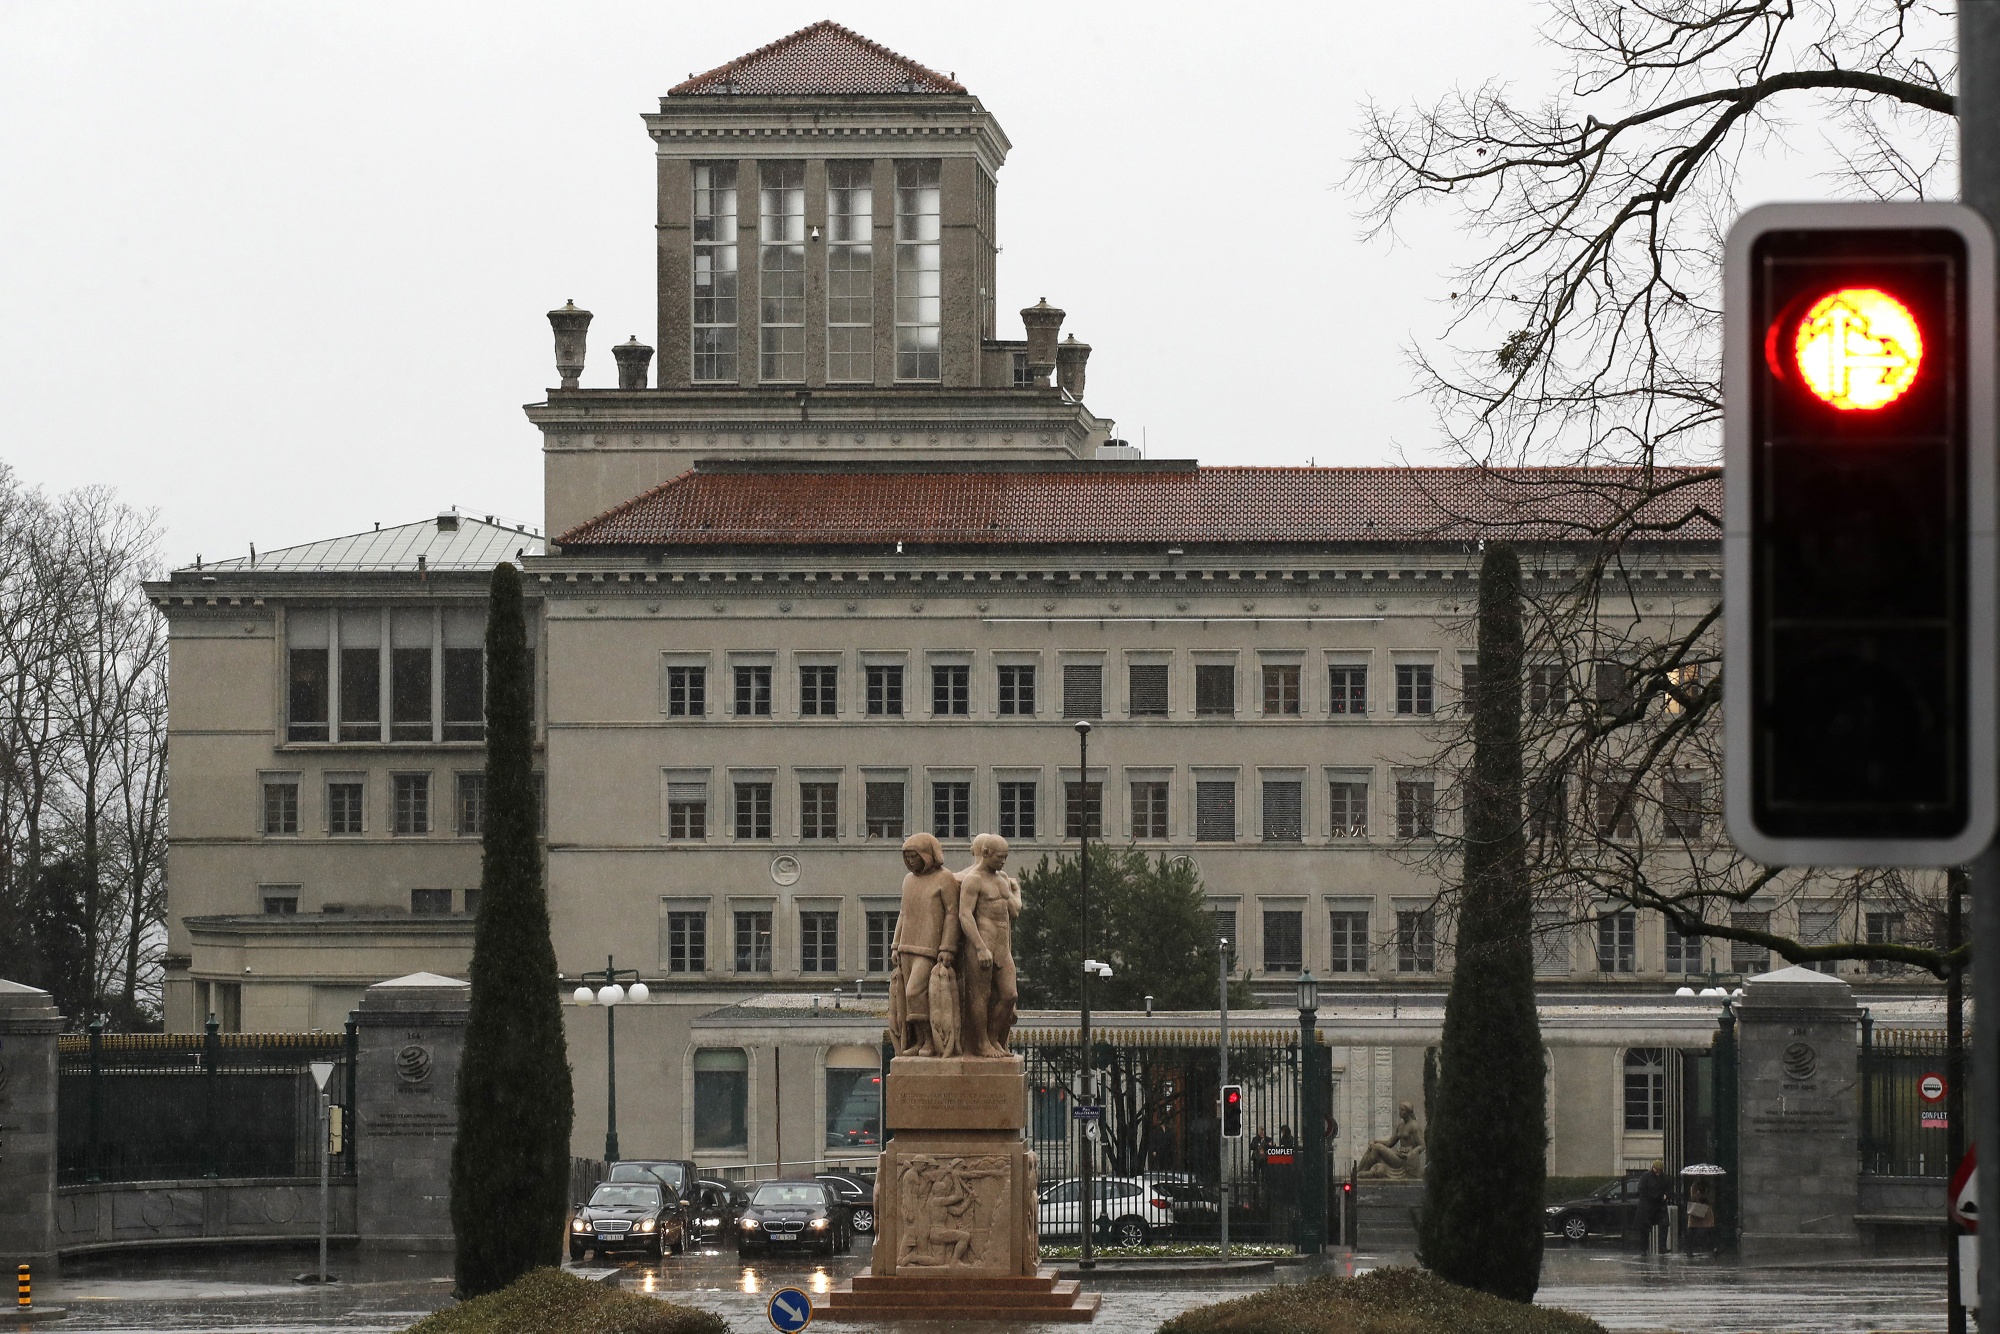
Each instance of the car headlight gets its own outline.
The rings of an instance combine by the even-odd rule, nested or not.
[[[654,1230],[656,1226],[656,1219],[648,1218],[640,1221],[636,1229],[641,1232],[650,1232]]]
[[[590,1231],[590,1224],[584,1217],[578,1217],[573,1220],[572,1227],[573,1231],[582,1232]]]
[[[720,1218],[703,1218],[699,1220],[699,1224],[704,1227],[712,1227],[719,1226],[720,1222]]]
[[[759,1225],[756,1219],[746,1217],[740,1220],[740,1227],[747,1231],[757,1229]]]
[[[828,1226],[829,1220],[823,1217],[811,1220],[810,1227],[815,1230],[823,1230]]]

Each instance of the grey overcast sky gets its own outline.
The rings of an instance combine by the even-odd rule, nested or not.
[[[1425,457],[1432,436],[1427,407],[1408,399],[1399,345],[1437,332],[1449,232],[1406,231],[1401,247],[1359,242],[1352,200],[1337,188],[1363,96],[1404,102],[1496,76],[1539,87],[1555,58],[1534,36],[1542,10],[1524,0],[1190,4],[1120,3],[636,5],[625,3],[74,4],[0,0],[0,456],[28,482],[58,489],[101,482],[162,515],[171,560],[234,555],[420,517],[450,505],[541,523],[538,438],[519,411],[555,380],[546,311],[569,297],[596,313],[585,385],[616,383],[609,345],[634,333],[654,342],[651,146],[639,118],[670,85],[826,16],[960,79],[996,114],[1015,146],[1000,179],[1000,310],[1011,313],[1045,295],[1093,350],[1088,401],[1152,454],[1221,463],[1370,463]]]

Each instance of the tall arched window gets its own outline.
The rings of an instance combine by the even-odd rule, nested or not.
[[[747,1149],[747,1053],[739,1048],[697,1049],[693,1059],[693,1148],[698,1151]]]
[[[1664,1052],[1657,1048],[1634,1048],[1627,1051],[1624,1060],[1624,1127],[1627,1131],[1656,1132],[1665,1130],[1666,1098],[1666,1070]]]

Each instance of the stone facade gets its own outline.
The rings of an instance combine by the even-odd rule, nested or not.
[[[356,1184],[358,1228],[364,1247],[448,1250],[454,1242],[450,1211],[451,1155],[457,1127],[456,1088],[469,1002],[468,983],[431,974],[415,974],[370,986],[357,1012],[360,1042],[357,1072]]]

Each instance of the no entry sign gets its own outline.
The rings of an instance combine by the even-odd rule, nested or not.
[[[1946,1082],[1941,1075],[1933,1072],[1925,1074],[1919,1082],[1918,1090],[1923,1100],[1930,1103],[1936,1103],[1943,1100],[1947,1091]]]

